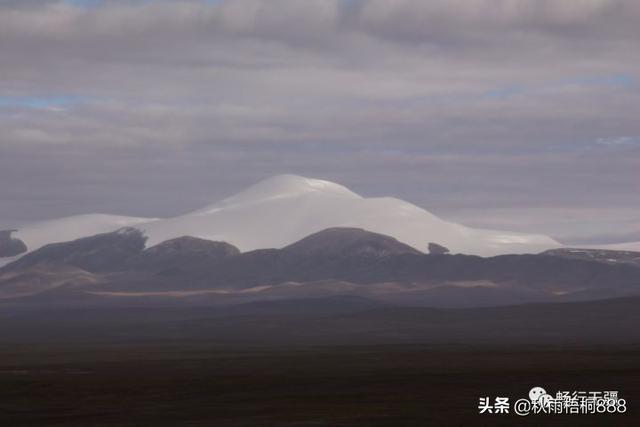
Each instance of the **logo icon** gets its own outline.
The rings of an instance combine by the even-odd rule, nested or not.
[[[529,392],[529,398],[532,403],[539,406],[544,407],[548,406],[551,400],[551,396],[547,394],[545,389],[541,387],[537,386],[532,388]]]

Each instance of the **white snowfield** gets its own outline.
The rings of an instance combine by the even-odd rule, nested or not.
[[[21,228],[15,235],[26,243],[30,251],[49,243],[65,241],[119,229],[125,226],[132,226],[144,231],[149,238],[147,245],[152,246],[165,240],[186,235],[230,243],[245,251],[262,248],[280,248],[318,231],[331,227],[356,227],[391,236],[424,252],[430,241],[449,247],[451,252],[488,256],[512,253],[534,253],[562,246],[548,236],[471,228],[442,220],[425,210],[405,201],[389,197],[365,198],[336,183],[290,175],[279,175],[260,182],[233,196],[188,214],[166,219],[153,219],[107,215],[83,215],[36,223]]]
[[[636,242],[631,242],[611,244],[600,245],[596,247],[594,246],[588,246],[596,249],[601,249],[612,250],[625,251],[640,252],[640,241]]]
[[[102,214],[85,214],[34,223],[26,225],[12,235],[22,240],[27,245],[29,252],[50,243],[61,242],[68,241],[101,233],[111,232],[127,226],[136,227],[140,224],[152,221],[150,218],[143,218]]]

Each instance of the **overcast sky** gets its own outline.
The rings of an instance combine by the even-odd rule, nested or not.
[[[0,226],[73,214],[97,212],[158,217],[191,211],[274,174],[289,173],[334,180],[366,196],[391,195],[411,201],[445,218],[476,226],[543,232],[572,242],[640,241],[640,1],[629,0],[341,0],[91,1],[0,0]]]

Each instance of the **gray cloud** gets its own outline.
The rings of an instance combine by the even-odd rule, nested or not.
[[[613,235],[618,213],[639,208],[640,124],[637,119],[640,103],[639,5],[633,0],[467,0],[463,1],[375,0],[225,0],[217,2],[196,1],[108,2],[86,8],[59,1],[0,2],[0,206],[0,219],[6,222],[97,211],[137,215],[171,215],[192,209],[274,173],[290,172],[337,180],[367,195],[398,195],[444,215],[479,225],[574,235],[598,235],[589,216],[605,206],[612,220],[597,223]],[[573,221],[555,220],[556,212],[584,212]],[[520,214],[536,206],[536,218]]]

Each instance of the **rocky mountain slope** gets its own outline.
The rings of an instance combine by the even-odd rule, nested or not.
[[[555,252],[536,255],[504,255],[486,258],[466,255],[424,254],[391,237],[355,228],[332,228],[315,233],[281,249],[264,249],[242,252],[231,244],[186,236],[170,240],[145,248],[146,237],[140,230],[125,228],[118,231],[45,246],[0,269],[0,302],[83,304],[227,304],[252,301],[349,295],[406,305],[457,306],[499,305],[537,301],[565,301],[599,299],[640,294],[640,267],[632,263],[611,263],[566,256]]]

